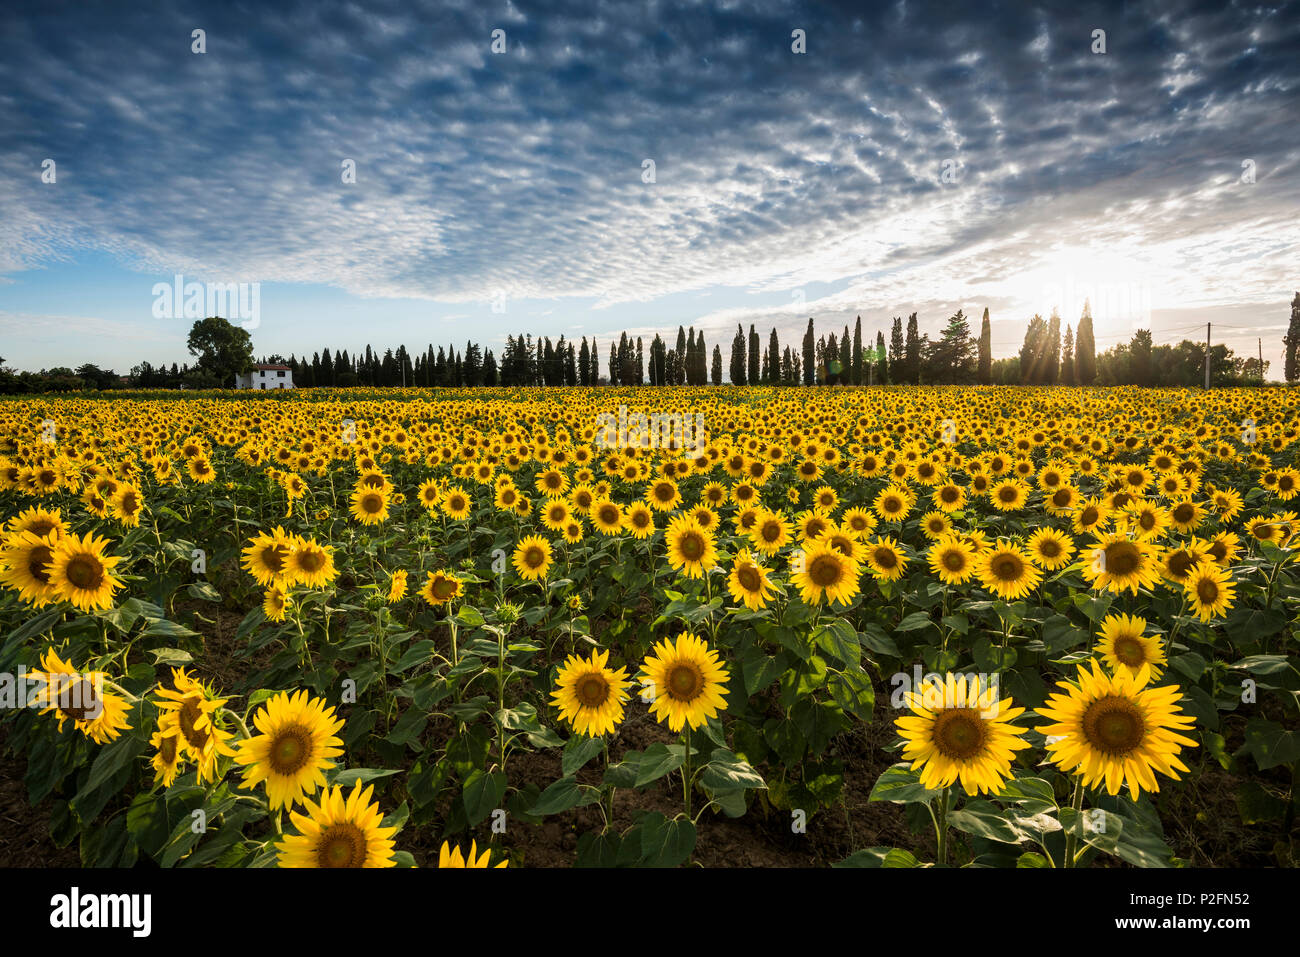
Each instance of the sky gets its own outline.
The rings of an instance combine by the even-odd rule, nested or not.
[[[190,317],[160,291],[177,283],[244,283],[250,308],[240,317],[259,356],[478,343],[498,350],[508,333],[598,339],[604,355],[621,330],[648,338],[692,326],[727,355],[738,322],[795,347],[810,315],[822,334],[862,320],[865,338],[916,311],[921,331],[935,336],[954,312],[990,313],[994,356],[1017,353],[1028,317],[1058,309],[1065,328],[1090,300],[1099,352],[1148,327],[1157,343],[1205,337],[1255,356],[1258,337],[1275,379],[1292,298],[1300,287],[1300,4],[1199,2],[954,5],[950,3],[683,3],[377,2],[100,4],[8,2],[0,14],[0,355],[13,368],[186,362]]]

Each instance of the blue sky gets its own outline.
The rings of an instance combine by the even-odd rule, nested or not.
[[[826,333],[862,317],[866,335],[915,310],[932,335],[957,308],[993,317],[995,356],[1017,351],[1027,317],[1057,309],[1071,325],[1090,298],[1101,349],[1149,326],[1158,342],[1202,335],[1205,321],[1218,323],[1215,338],[1253,356],[1258,335],[1276,376],[1290,301],[1300,283],[1300,11],[1296,4],[1112,3],[954,11],[948,3],[465,3],[104,4],[8,4],[0,17],[0,355],[18,369],[93,362],[125,372],[137,362],[186,362],[187,319],[154,317],[154,284],[174,281],[260,283],[260,320],[251,331],[257,354],[503,341],[507,333],[607,339],[623,330],[647,336],[692,325],[726,353],[737,322],[796,343],[809,314]],[[206,53],[193,53],[193,30],[205,30]],[[42,182],[44,160],[54,160],[55,182]],[[356,182],[343,182],[344,161],[355,162]]]

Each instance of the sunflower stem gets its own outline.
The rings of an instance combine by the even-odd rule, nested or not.
[[[941,793],[936,824],[936,840],[937,846],[936,863],[937,867],[946,867],[948,862],[948,842],[947,809],[950,788],[945,787]]]
[[[1082,827],[1082,809],[1084,794],[1084,789],[1082,777],[1076,780],[1071,806],[1075,813],[1071,827],[1066,833],[1063,867],[1072,868],[1076,865],[1075,854],[1078,832]]]

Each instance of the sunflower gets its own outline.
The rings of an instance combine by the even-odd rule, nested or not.
[[[330,547],[320,545],[313,540],[295,536],[293,540],[293,545],[285,565],[285,575],[287,581],[309,587],[323,587],[335,579],[338,573],[333,561],[332,551]]]
[[[1095,659],[1089,671],[1080,665],[1076,680],[1058,683],[1063,692],[1053,693],[1036,713],[1052,722],[1036,729],[1047,736],[1048,757],[1063,770],[1080,776],[1085,787],[1104,785],[1112,797],[1126,785],[1135,802],[1143,789],[1154,793],[1159,790],[1155,770],[1178,780],[1178,771],[1189,771],[1179,758],[1182,746],[1195,747],[1198,743],[1178,732],[1194,727],[1194,719],[1179,712],[1180,688],[1177,684],[1153,687],[1124,667],[1108,677]]]
[[[1026,549],[1032,561],[1046,571],[1052,571],[1067,566],[1075,550],[1074,541],[1067,535],[1054,529],[1044,526],[1035,531],[1026,541]]]
[[[552,468],[544,471],[537,476],[534,486],[537,491],[548,497],[560,497],[569,489],[569,480],[560,470]]]
[[[846,556],[830,545],[820,542],[811,542],[801,554],[801,562],[792,560],[793,572],[790,579],[792,584],[798,588],[804,602],[811,605],[825,601],[848,605],[859,592],[860,565],[853,558]]]
[[[624,526],[635,539],[644,539],[653,535],[656,530],[652,511],[644,503],[634,502],[628,508],[624,517]]]
[[[493,866],[489,864],[491,853],[490,849],[485,850],[480,857],[477,852],[476,841],[472,841],[468,856],[463,855],[459,847],[452,849],[447,841],[442,844],[440,850],[438,868],[480,869],[499,869],[508,867],[508,860],[504,860]]]
[[[1159,637],[1143,635],[1148,623],[1144,618],[1122,614],[1111,614],[1101,622],[1100,641],[1096,649],[1112,672],[1126,667],[1136,678],[1140,678],[1144,668],[1152,679],[1159,677],[1166,660]]]
[[[331,759],[343,753],[342,742],[337,735],[345,723],[334,716],[334,708],[326,706],[323,699],[309,698],[308,693],[303,690],[292,695],[285,691],[271,698],[254,715],[253,722],[259,733],[240,741],[235,762],[246,767],[242,786],[249,789],[264,781],[271,808],[291,807],[316,791],[325,784],[324,770],[335,765]]]
[[[758,610],[766,606],[772,595],[770,581],[765,570],[747,550],[742,550],[736,557],[728,582],[728,589],[733,599],[742,603],[751,610]]]
[[[893,523],[901,522],[911,510],[912,502],[910,494],[904,489],[892,486],[881,491],[874,502],[873,508],[881,520]]]
[[[580,519],[572,518],[564,527],[562,531],[562,536],[567,543],[572,545],[582,542],[585,536],[583,524]]]
[[[217,726],[215,719],[220,709],[228,699],[216,697],[183,669],[172,669],[173,689],[159,688],[156,693],[161,700],[155,702],[160,712],[158,721],[161,734],[175,736],[181,755],[194,761],[198,769],[198,780],[200,784],[217,779],[216,766],[219,756],[233,756],[236,752],[226,743],[234,736]]]
[[[885,535],[868,544],[865,559],[872,574],[880,581],[893,581],[901,578],[905,572],[908,561],[897,541]]]
[[[124,483],[111,498],[110,503],[114,513],[125,527],[138,527],[140,514],[144,506],[144,501],[141,492],[133,485]]]
[[[382,489],[361,485],[352,494],[352,503],[348,509],[356,520],[364,525],[377,525],[388,520],[388,493]]]
[[[1153,503],[1146,501],[1134,501],[1124,507],[1124,516],[1137,537],[1146,541],[1151,541],[1161,537],[1170,524],[1170,516],[1167,510]]]
[[[611,536],[619,534],[623,528],[624,514],[619,505],[607,498],[601,498],[593,503],[589,515],[593,525],[601,534]]]
[[[187,467],[190,477],[200,484],[207,484],[215,480],[216,473],[208,457],[204,455],[198,455],[188,460]]]
[[[705,640],[685,632],[674,641],[665,640],[656,645],[653,654],[645,659],[642,666],[643,683],[655,697],[648,710],[660,721],[665,721],[673,732],[680,732],[685,725],[694,731],[725,707],[725,687],[729,681],[729,673],[719,660],[717,651],[710,650]]]
[[[1213,490],[1210,497],[1210,503],[1223,521],[1229,521],[1237,516],[1243,510],[1243,502],[1241,494],[1234,489]]]
[[[791,541],[792,536],[790,524],[783,514],[776,512],[764,511],[758,517],[747,533],[754,547],[770,557]]]
[[[1078,534],[1095,534],[1109,523],[1111,511],[1108,505],[1099,498],[1091,498],[1078,505],[1073,515],[1072,522],[1072,530]]]
[[[408,574],[406,570],[399,569],[395,571],[391,577],[389,591],[386,601],[390,604],[397,603],[405,597],[408,587]]]
[[[552,564],[552,545],[540,536],[529,536],[520,541],[513,553],[512,563],[517,572],[526,580],[534,581],[545,578]]]
[[[1141,587],[1153,588],[1160,579],[1159,551],[1147,541],[1129,539],[1123,532],[1114,532],[1100,537],[1084,551],[1083,575],[1096,587],[1118,593],[1127,590],[1136,595]]]
[[[286,576],[288,559],[294,543],[282,527],[277,526],[271,533],[260,532],[250,540],[250,545],[242,550],[242,567],[252,575],[260,585],[267,586],[283,582]]]
[[[587,659],[571,654],[557,672],[551,701],[559,710],[562,718],[570,723],[576,733],[592,737],[613,732],[624,717],[624,704],[628,697],[627,689],[630,685],[625,668],[615,670],[607,666],[609,651],[592,651]]]
[[[150,739],[150,744],[156,751],[149,761],[155,772],[155,784],[160,784],[165,788],[171,788],[181,768],[182,758],[178,735],[167,733],[160,729],[154,732]]]
[[[998,511],[1013,511],[1022,508],[1026,501],[1028,490],[1024,484],[1015,479],[1008,479],[995,484],[990,491],[990,500]]]
[[[25,532],[30,532],[41,538],[51,534],[56,538],[60,537],[68,531],[59,509],[47,510],[37,506],[30,506],[7,521],[5,529],[6,535],[15,536]]]
[[[1007,542],[1000,542],[978,558],[977,574],[984,587],[1004,600],[1013,601],[1025,596],[1042,581],[1042,573],[1032,562],[1030,555],[1020,548]]]
[[[70,534],[59,539],[54,543],[51,561],[46,569],[50,584],[61,598],[70,602],[81,611],[103,610],[112,607],[113,592],[121,587],[121,582],[110,572],[122,559],[105,555],[108,539],[96,538],[92,532],[80,537]]]
[[[319,805],[311,800],[303,800],[306,813],[290,812],[290,818],[299,833],[285,836],[277,845],[278,865],[283,868],[383,868],[395,866],[392,837],[397,833],[397,827],[383,827],[381,811],[377,802],[372,803],[373,785],[365,786],[358,780],[347,797],[342,785],[324,789]]]
[[[717,564],[716,551],[712,533],[704,529],[688,516],[680,516],[670,522],[666,532],[667,552],[669,563],[674,570],[681,569],[688,578],[698,578]]]
[[[957,536],[951,535],[942,538],[930,547],[927,557],[930,567],[944,583],[951,585],[959,585],[970,579],[975,573],[975,553],[971,546]]]
[[[444,571],[427,572],[427,579],[420,593],[425,602],[433,607],[437,607],[448,603],[459,597],[463,589],[463,582],[456,576]]]
[[[561,531],[570,518],[571,510],[569,503],[565,500],[560,498],[552,498],[545,501],[540,510],[540,518],[544,526],[551,531]]]
[[[1206,513],[1201,506],[1190,500],[1183,500],[1175,503],[1168,511],[1169,520],[1172,527],[1178,531],[1185,534],[1193,532],[1201,523]]]
[[[682,500],[681,495],[676,482],[669,479],[661,479],[649,484],[645,490],[644,497],[647,504],[656,510],[664,512],[673,510]]]
[[[469,495],[463,488],[450,488],[442,494],[442,510],[444,515],[459,522],[469,517],[469,513],[474,504]]]
[[[1184,584],[1199,564],[1209,562],[1209,553],[1204,542],[1194,538],[1185,544],[1174,546],[1166,550],[1161,557],[1161,572],[1168,581],[1180,586]]]
[[[278,584],[273,584],[265,590],[262,606],[263,613],[268,620],[274,622],[283,621],[292,602],[284,588]]]
[[[864,539],[874,531],[878,523],[876,517],[866,510],[859,507],[855,507],[846,510],[842,515],[841,522],[842,526],[850,531],[856,537]]]
[[[67,721],[71,721],[76,729],[98,744],[110,743],[131,727],[127,717],[129,706],[125,698],[114,692],[105,690],[107,675],[100,671],[80,672],[61,659],[53,649],[47,649],[40,660],[41,668],[27,672],[26,679],[40,684],[27,702],[30,706],[39,707],[42,714],[53,711],[59,722],[60,732]]]
[[[1208,556],[1219,566],[1227,566],[1236,558],[1240,551],[1240,538],[1235,533],[1228,531],[1222,531],[1210,539],[1205,545]]]
[[[4,549],[0,553],[0,584],[18,593],[20,599],[39,609],[59,599],[59,592],[51,580],[49,570],[58,539],[52,534],[41,536],[29,530],[9,535]]]
[[[1214,617],[1224,615],[1232,606],[1235,594],[1228,569],[1209,563],[1203,563],[1195,566],[1183,584],[1187,598],[1195,612],[1202,622],[1208,622]]]
[[[906,693],[906,700],[912,714],[899,717],[894,723],[904,742],[903,757],[912,761],[912,770],[920,769],[920,781],[926,789],[939,790],[959,781],[968,795],[980,793],[997,794],[1004,790],[1006,780],[1012,777],[1011,767],[1016,751],[1031,747],[1022,737],[1026,731],[1010,724],[1025,711],[1014,706],[1011,698],[999,700],[997,685],[988,686],[974,675],[956,675],[949,673],[944,679],[927,681],[918,691]]]

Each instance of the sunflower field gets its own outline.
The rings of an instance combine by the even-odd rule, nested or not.
[[[1042,388],[649,388],[306,391],[273,395],[125,393],[126,398],[0,398],[0,782],[34,853],[101,867],[949,866],[1048,867],[1295,866],[1300,755],[1295,624],[1300,606],[1300,391]]]

